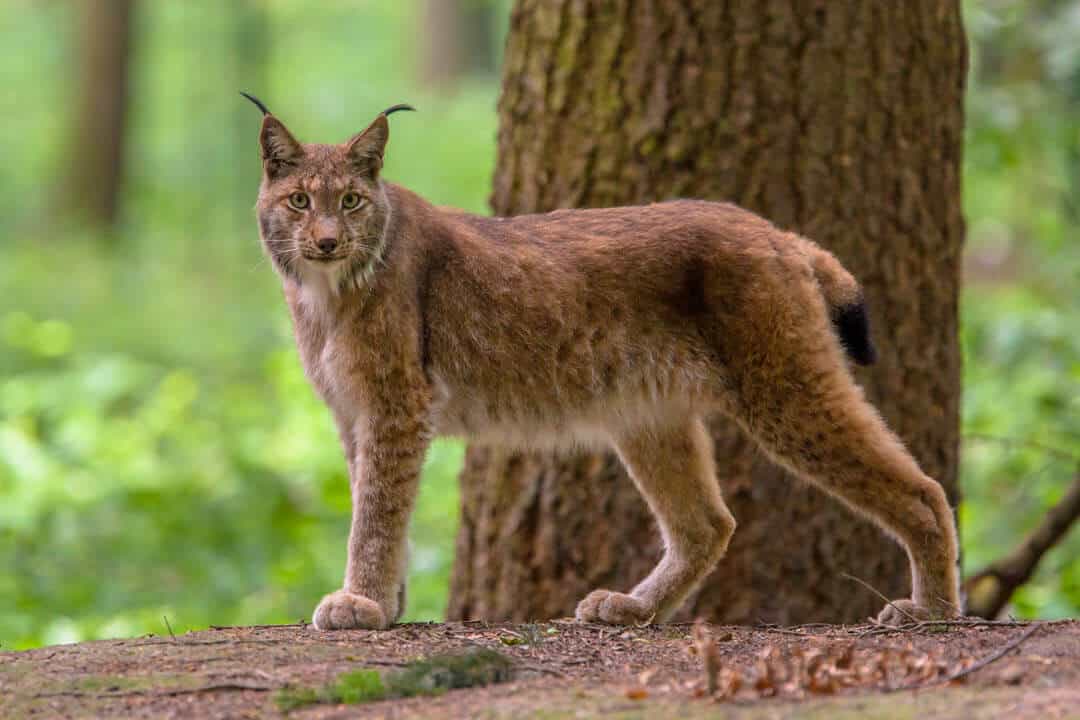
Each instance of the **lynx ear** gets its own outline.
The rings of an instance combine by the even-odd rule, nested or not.
[[[271,177],[280,175],[287,171],[289,167],[294,166],[304,153],[302,147],[283,124],[275,116],[267,114],[264,118],[260,134],[260,141],[261,155],[267,175]]]
[[[380,114],[370,126],[362,132],[355,136],[348,142],[347,151],[350,161],[358,172],[368,174],[373,178],[377,176],[382,166],[385,147],[389,136],[388,120],[384,114]]]
[[[347,145],[348,156],[358,171],[376,177],[382,166],[385,147],[389,136],[389,130],[387,116],[395,112],[405,110],[412,111],[416,110],[412,106],[405,104],[397,104],[383,111],[371,124],[367,129],[352,138]]]

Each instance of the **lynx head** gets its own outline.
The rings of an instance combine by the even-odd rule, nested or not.
[[[408,105],[395,105],[382,113],[364,130],[340,145],[299,143],[281,121],[253,96],[242,93],[265,113],[258,141],[263,170],[256,208],[262,241],[279,274],[302,284],[320,286],[334,294],[369,281],[384,251],[384,234],[391,211],[379,174],[389,133],[387,115],[399,110],[414,110]]]

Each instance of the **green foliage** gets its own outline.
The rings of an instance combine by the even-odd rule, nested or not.
[[[1061,298],[1047,297],[1036,288],[1010,287],[968,291],[965,295],[965,325],[962,337],[966,362],[963,428],[967,437],[963,448],[962,483],[965,495],[960,510],[967,572],[973,572],[1009,551],[1063,494],[1080,467],[1080,352],[1080,312]],[[1075,616],[1080,608],[1080,532],[1075,531],[1045,558],[1036,578],[1013,597],[1018,615],[1051,618]]]
[[[463,652],[439,655],[411,663],[400,671],[388,673],[384,679],[388,694],[394,697],[407,697],[436,694],[452,689],[482,686],[504,682],[510,679],[513,665],[510,659],[497,651],[486,648],[473,648]]]
[[[320,688],[292,687],[281,689],[275,696],[275,702],[283,712],[318,703],[335,703],[356,704],[394,698],[439,695],[448,690],[484,686],[508,681],[512,677],[513,663],[509,658],[494,650],[478,647],[459,652],[438,655],[412,662],[399,670],[385,673],[367,669],[346,672],[340,675],[331,683]]]
[[[1080,208],[1076,192],[1080,178],[1080,56],[1075,39],[1080,31],[1080,9],[1075,3],[1045,0],[1035,3],[967,2],[965,7],[973,54],[964,175],[964,199],[969,228],[965,291],[962,300],[962,344],[965,361],[964,380],[961,526],[966,570],[973,571],[1013,548],[1063,493],[1080,466],[1080,322]],[[1080,531],[1075,530],[1043,560],[1037,576],[1014,597],[1016,614],[1029,617],[1065,617],[1080,614]]]
[[[177,633],[212,623],[293,622],[309,616],[320,596],[340,585],[350,508],[346,469],[330,416],[302,377],[277,279],[260,251],[251,205],[256,191],[258,112],[235,92],[242,87],[260,95],[303,139],[336,140],[363,128],[380,109],[399,101],[412,101],[422,113],[394,116],[386,173],[438,202],[483,211],[494,153],[494,79],[467,81],[452,98],[425,94],[411,82],[411,56],[400,56],[414,19],[408,4],[324,5],[313,15],[307,3],[288,1],[265,6],[265,61],[247,65],[235,55],[235,18],[229,3],[145,3],[140,6],[129,159],[122,226],[114,236],[95,237],[53,221],[64,200],[48,190],[63,165],[64,100],[70,91],[65,54],[72,45],[64,3],[0,5],[0,73],[32,65],[36,72],[4,75],[11,93],[0,93],[0,104],[18,96],[0,143],[9,160],[0,171],[0,210],[5,216],[0,301],[0,646],[6,648],[165,631],[160,617],[168,615]],[[457,516],[456,472],[463,458],[460,444],[439,441],[430,451],[411,532],[412,556],[407,620],[442,618]],[[296,54],[318,62],[295,63]]]
[[[0,645],[5,649],[92,638],[165,632],[163,614],[178,632],[207,625],[291,622],[307,617],[321,596],[341,583],[350,504],[345,468],[331,420],[302,377],[277,281],[259,249],[251,209],[258,172],[255,152],[259,115],[236,91],[257,93],[303,139],[344,139],[393,102],[413,102],[422,112],[393,116],[386,174],[439,203],[484,211],[494,157],[496,78],[474,78],[449,97],[423,93],[415,84],[412,3],[140,3],[123,223],[114,236],[96,237],[55,223],[66,199],[57,190],[72,90],[68,54],[76,39],[67,4],[18,1],[0,5],[0,103],[6,130],[0,134],[0,214],[4,216],[0,286]],[[1063,491],[1080,455],[1080,306],[1080,214],[1075,189],[1080,178],[1080,61],[1073,42],[1080,17],[1066,2],[1004,3],[968,3],[968,22],[975,48],[964,181],[970,236],[962,311],[965,369],[962,528],[967,568],[971,570],[1013,546]],[[463,459],[459,443],[436,443],[428,459],[413,527],[408,619],[440,619],[444,611],[459,503],[454,477]],[[1080,533],[1074,532],[1017,598],[1017,611],[1030,617],[1080,614]]]
[[[358,670],[345,673],[339,676],[333,687],[333,696],[340,702],[351,704],[380,700],[388,695],[379,672],[374,670]]]
[[[308,687],[300,687],[296,688],[286,687],[277,691],[274,696],[274,700],[277,706],[282,712],[287,713],[299,708],[319,703],[324,701],[317,689]],[[329,698],[324,702],[332,702]]]

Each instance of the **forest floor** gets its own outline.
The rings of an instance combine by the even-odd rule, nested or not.
[[[488,623],[404,624],[387,631],[320,632],[304,625],[215,628],[185,634],[90,642],[0,654],[0,718],[254,718],[287,716],[291,718],[567,718],[601,716],[617,718],[919,718],[1080,718],[1080,622],[986,625],[923,625],[899,631],[870,626],[732,627],[677,624],[630,628],[580,624],[567,620],[524,625]],[[438,687],[449,678],[468,685],[457,670],[415,669],[415,660],[445,654],[479,658],[478,646],[495,650],[497,670],[478,673],[472,680],[494,683],[414,697],[377,698]],[[401,677],[425,675],[407,691]]]

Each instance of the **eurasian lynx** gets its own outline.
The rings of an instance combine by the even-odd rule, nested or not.
[[[596,589],[577,606],[577,619],[620,624],[663,620],[675,610],[722,556],[735,527],[714,476],[711,442],[701,418],[716,411],[733,418],[778,462],[877,522],[906,548],[911,562],[913,597],[887,605],[878,618],[885,622],[958,615],[957,546],[952,513],[940,484],[927,477],[865,399],[845,363],[874,360],[859,285],[834,257],[810,241],[730,204],[685,200],[642,206],[495,218],[442,209],[379,176],[389,132],[386,110],[365,130],[341,145],[302,144],[254,98],[264,113],[260,142],[264,170],[257,205],[260,236],[282,281],[306,375],[335,416],[350,471],[353,513],[343,588],[324,597],[313,615],[316,628],[385,628],[403,610],[406,530],[426,449],[434,434],[449,434],[532,447],[613,446],[656,517],[666,550],[661,562],[629,594]]]

